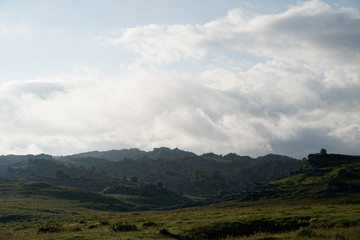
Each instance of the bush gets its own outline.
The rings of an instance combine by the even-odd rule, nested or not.
[[[109,229],[115,231],[136,231],[137,229],[136,225],[127,223],[128,222],[122,223],[124,222],[120,222],[110,225]]]
[[[63,229],[61,223],[55,222],[46,222],[48,223],[38,225],[38,233],[52,233],[59,232]]]
[[[322,220],[315,218],[311,218],[309,221],[309,227],[314,228],[312,229],[317,228],[326,228],[333,227],[330,223],[323,220]]]
[[[303,237],[309,237],[309,238],[313,236],[314,236],[314,234],[313,230],[312,230],[308,227],[302,227],[298,230],[297,234],[298,236]]]
[[[109,225],[109,222],[107,220],[101,219],[100,221],[100,225]]]
[[[164,236],[173,238],[178,239],[183,239],[179,237],[179,236],[168,231],[168,230],[164,228],[160,230],[159,233]]]
[[[158,224],[151,221],[150,221],[143,223],[142,226],[145,227],[151,227],[159,225]]]

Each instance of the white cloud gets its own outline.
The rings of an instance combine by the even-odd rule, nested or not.
[[[244,17],[236,11],[230,13],[226,19],[217,20],[203,26],[208,34],[208,41],[217,43],[221,46],[241,51],[246,51],[261,56],[269,58],[287,61],[304,61],[313,64],[317,67],[322,64],[347,64],[351,63],[355,64],[359,64],[360,60],[359,55],[360,42],[358,41],[360,37],[360,21],[359,12],[355,10],[351,11],[347,9],[333,9],[328,5],[320,1],[309,1],[297,6],[291,7],[288,11],[274,15],[257,15],[249,17]],[[232,15],[237,15],[241,20],[234,21]]]
[[[198,44],[202,42],[202,37],[197,26],[182,25],[162,26],[156,24],[152,24],[142,27],[130,28],[125,30],[120,38],[105,38],[109,44],[124,44],[128,46],[143,57],[143,60],[158,63],[167,63],[183,59],[192,58],[198,59],[204,56],[205,50]]]
[[[125,44],[133,49],[147,61],[163,62],[167,63],[184,59],[192,58],[199,59],[214,48],[230,49],[248,52],[263,57],[288,61],[305,61],[313,64],[317,67],[322,64],[347,64],[351,63],[357,66],[360,62],[360,52],[356,49],[360,49],[360,31],[360,13],[355,9],[343,8],[335,9],[323,2],[315,0],[302,3],[291,8],[285,12],[273,15],[249,15],[238,9],[229,12],[226,18],[213,21],[203,25],[179,25],[161,26],[152,24],[146,26],[126,29],[121,37],[107,38],[108,43],[115,44]]]
[[[132,49],[140,55],[140,60],[123,68],[122,73],[111,77],[100,72],[87,71],[76,74],[60,75],[55,77],[24,82],[11,82],[0,85],[0,131],[4,137],[0,142],[0,147],[3,152],[23,153],[32,151],[62,154],[99,149],[134,147],[149,149],[160,146],[177,147],[200,153],[210,151],[220,153],[235,152],[254,155],[266,154],[271,151],[301,157],[328,144],[329,151],[356,152],[360,142],[360,77],[359,70],[360,42],[356,41],[360,37],[359,13],[353,9],[336,9],[320,1],[310,1],[291,7],[288,11],[274,15],[256,15],[237,10],[230,11],[226,17],[203,25],[173,25],[167,26],[151,25],[123,30],[121,37],[99,37],[109,44],[118,44]],[[184,72],[170,64],[185,62],[199,62],[204,65],[198,71]],[[246,69],[242,64],[244,60],[238,58],[245,54],[261,57],[260,61],[247,61]]]
[[[80,76],[66,75],[29,82],[2,85],[1,89],[9,94],[2,95],[0,131],[9,138],[2,138],[0,148],[7,152],[26,153],[30,151],[41,151],[60,154],[98,149],[133,147],[148,149],[160,146],[179,147],[200,153],[210,151],[222,153],[234,152],[257,155],[280,149],[274,143],[291,141],[307,129],[322,130],[324,139],[330,136],[347,145],[349,150],[359,143],[358,128],[359,106],[348,106],[345,100],[330,104],[323,99],[321,94],[306,87],[305,77],[301,73],[297,84],[296,75],[290,82],[295,82],[294,87],[289,86],[288,78],[293,73],[276,70],[276,63],[270,62],[238,75],[252,80],[256,71],[262,78],[255,82],[251,89],[214,89],[187,76],[183,78],[175,72],[167,72],[162,69],[133,65],[120,75],[112,78],[106,78],[98,73],[88,73]],[[268,82],[276,84],[272,91],[266,91],[271,85],[266,82],[267,77],[273,77]],[[51,90],[44,98],[41,90],[44,85]],[[268,68],[275,69],[272,73]]]

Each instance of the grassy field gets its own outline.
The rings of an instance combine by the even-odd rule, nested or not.
[[[62,199],[40,195],[25,194],[21,191],[15,191],[12,186],[3,186],[1,192],[0,239],[110,239],[261,239],[319,239],[356,240],[360,239],[360,204],[292,204],[282,205],[273,203],[265,205],[260,202],[256,205],[250,206],[255,203],[239,203],[233,202],[227,206],[220,207],[218,205],[170,211],[146,212],[103,211],[100,207],[97,211],[95,205],[89,207],[89,202],[76,200]]]

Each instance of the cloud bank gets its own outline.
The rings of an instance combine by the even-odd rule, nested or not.
[[[272,15],[251,14],[239,9],[231,10],[224,18],[214,20],[203,25],[158,25],[154,24],[121,30],[114,35],[98,36],[99,44],[106,44],[110,47],[123,46],[138,54],[138,58],[123,68],[119,74],[110,76],[87,68],[83,72],[27,81],[13,81],[0,84],[0,130],[2,137],[0,148],[5,153],[26,153],[44,152],[56,154],[63,154],[100,149],[136,147],[146,149],[162,146],[177,147],[200,153],[211,151],[218,153],[236,152],[242,155],[255,156],[272,152],[301,157],[325,147],[330,152],[359,154],[360,132],[360,12],[351,8],[335,8],[321,1],[314,0],[291,6],[287,11]]]

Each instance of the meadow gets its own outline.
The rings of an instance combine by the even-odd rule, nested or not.
[[[16,191],[9,184],[7,189],[3,184],[1,194],[0,239],[107,239],[229,239],[318,239],[355,240],[360,239],[360,204],[348,204],[312,203],[302,204],[290,203],[286,204],[258,202],[245,202],[231,201],[227,203],[215,204],[210,206],[181,209],[170,211],[139,211],[133,212],[96,210],[96,205],[83,201],[58,199],[51,197],[31,195],[25,195]]]

